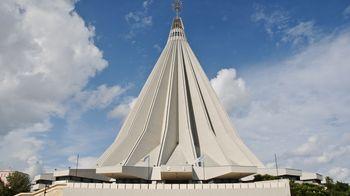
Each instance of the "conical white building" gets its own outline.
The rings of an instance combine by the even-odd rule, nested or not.
[[[103,154],[99,159],[97,165],[97,173],[119,179],[169,180],[199,180],[203,181],[215,179],[236,179],[256,173],[258,167],[264,166],[259,160],[247,147],[242,141],[233,127],[227,114],[220,102],[199,62],[186,39],[182,19],[177,15],[173,21],[166,45],[139,95],[136,103],[127,117],[117,137],[113,143]],[[175,8],[179,11],[179,5]]]

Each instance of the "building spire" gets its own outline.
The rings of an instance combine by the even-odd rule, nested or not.
[[[258,159],[244,144],[235,131],[228,116],[210,83],[186,38],[182,21],[179,15],[181,4],[181,0],[173,0],[173,7],[177,15],[173,20],[167,43],[150,75],[141,91],[135,104],[131,110],[112,145],[102,155],[97,162],[96,172],[123,181],[131,179],[143,179],[149,181],[175,181],[179,182],[216,180],[223,179],[235,180],[257,173],[257,168],[265,167]]]
[[[179,18],[179,13],[180,13],[182,8],[182,4],[181,0],[174,0],[173,7],[173,8],[176,13],[176,18]]]

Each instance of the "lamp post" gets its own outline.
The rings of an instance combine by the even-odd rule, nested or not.
[[[204,155],[202,155],[196,159],[194,163],[194,164],[198,164],[200,161],[203,171],[203,182],[205,179],[205,174],[204,161],[205,157],[204,159]]]
[[[46,196],[47,191],[46,193],[46,191],[49,186],[50,185],[45,184],[44,191],[44,196]]]
[[[145,162],[147,158],[147,180],[150,180],[150,155],[147,155],[143,160],[143,162]]]

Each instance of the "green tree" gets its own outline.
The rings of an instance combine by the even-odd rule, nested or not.
[[[350,196],[350,188],[349,184],[341,182],[338,181],[334,183],[333,179],[329,177],[326,177],[326,182],[325,186],[327,187],[327,192],[328,192],[330,196]]]
[[[334,184],[334,183],[333,179],[328,176],[326,178],[325,176],[325,181],[326,181],[325,185],[327,188],[327,190],[331,190],[333,188]]]
[[[28,175],[20,172],[15,171],[7,176],[7,182],[8,182],[5,188],[5,192],[4,196],[7,195],[15,195],[19,193],[25,192],[29,192],[30,190],[30,180]]]
[[[322,184],[299,183],[297,183],[292,180],[290,180],[290,187],[291,195],[294,196],[350,196],[350,186],[349,184],[337,181],[335,182],[332,178],[328,177],[325,178],[326,183],[324,185]],[[279,179],[278,177],[267,175],[256,175],[253,181],[259,181],[274,180]]]
[[[6,196],[10,195],[10,193],[8,187],[6,186],[5,185],[3,181],[2,182],[0,178],[0,196]]]
[[[261,175],[259,174],[254,176],[254,181],[264,181],[271,180],[275,180],[279,179],[278,177],[265,174],[266,175]]]
[[[290,181],[290,185],[291,195],[294,196],[327,196],[329,195],[327,190],[325,186],[305,183],[301,184],[293,182],[295,181]]]

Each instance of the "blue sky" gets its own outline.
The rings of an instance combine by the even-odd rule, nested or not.
[[[0,168],[13,168],[35,173],[73,166],[78,152],[81,157],[81,167],[91,167],[96,159],[114,140],[125,116],[133,103],[165,44],[174,13],[171,9],[171,1],[148,0],[126,1],[112,1],[81,0],[76,2],[67,0],[56,0],[49,3],[42,1],[14,1],[6,0],[0,3],[0,24],[5,27],[0,30],[0,83],[0,154]],[[350,113],[346,110],[350,105],[350,81],[347,76],[350,70],[350,0],[328,1],[234,1],[228,0],[206,1],[184,1],[181,16],[184,21],[187,38],[212,84],[230,115],[234,124],[244,141],[267,166],[272,164],[274,153],[278,154],[282,166],[298,168],[334,176],[343,181],[350,181],[350,164],[343,161],[350,157]]]
[[[348,22],[341,14],[349,1],[337,1],[337,3],[326,1],[237,1],[233,2],[228,0],[219,2],[205,1],[199,3],[195,1],[185,1],[182,16],[184,20],[188,38],[209,77],[215,76],[217,70],[225,66],[235,65],[235,69],[242,69],[247,66],[271,59],[282,58],[286,55],[293,53],[295,48],[289,43],[281,44],[278,48],[276,45],[281,35],[269,37],[261,24],[252,21],[252,16],[259,6],[267,12],[278,10],[288,14],[290,25],[303,21],[312,21],[326,33],[332,32],[335,28],[343,25]],[[77,2],[76,10],[88,24],[92,24],[96,29],[96,44],[104,53],[104,57],[110,64],[108,69],[95,78],[96,82],[124,83],[128,81],[135,81],[141,75],[135,75],[131,79],[129,72],[142,71],[141,77],[146,78],[158,56],[159,52],[153,45],[158,45],[161,49],[165,44],[170,25],[174,14],[171,9],[171,1],[155,1],[149,5],[148,12],[142,7],[142,1],[121,2],[117,1],[103,1],[103,3],[91,0]],[[140,29],[135,29],[135,35],[130,40],[125,38],[131,30],[131,26],[124,17],[131,12],[147,12],[145,15],[152,17],[152,24]]]

